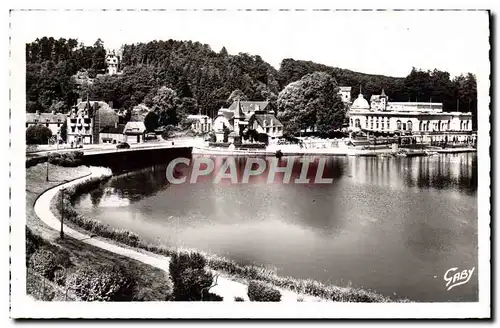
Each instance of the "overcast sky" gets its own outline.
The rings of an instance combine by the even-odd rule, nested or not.
[[[265,12],[226,11],[220,12],[198,11],[65,11],[34,11],[29,12],[13,12],[13,27],[14,36],[21,36],[28,42],[43,36],[73,38],[90,45],[99,37],[103,40],[106,47],[119,48],[122,44],[172,39],[197,41],[209,44],[213,50],[219,51],[224,45],[230,54],[242,52],[257,54],[277,68],[283,58],[301,59],[362,72],[405,77],[413,66],[424,69],[436,68],[450,72],[453,76],[468,72],[477,73],[488,60],[488,17],[486,12],[343,12],[281,12],[277,11]]]

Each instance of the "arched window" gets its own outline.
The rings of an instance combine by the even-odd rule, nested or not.
[[[420,121],[419,124],[419,131],[422,131],[424,126],[422,121]]]
[[[357,119],[355,121],[355,126],[356,128],[360,128],[360,121],[361,120]]]
[[[399,120],[397,120],[396,124],[397,122],[397,130],[401,130],[401,121]]]
[[[353,120],[351,117],[350,121],[350,125],[353,126]]]
[[[412,131],[412,122],[409,120],[408,119],[407,125],[407,129],[410,131]]]

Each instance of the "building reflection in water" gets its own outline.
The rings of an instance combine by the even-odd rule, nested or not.
[[[430,188],[439,190],[448,189],[474,194],[477,190],[477,158],[476,154],[462,154],[458,155],[439,155],[428,157],[400,158],[350,157],[347,159],[348,163],[349,173],[357,183],[366,183],[393,188],[415,187],[420,188]]]

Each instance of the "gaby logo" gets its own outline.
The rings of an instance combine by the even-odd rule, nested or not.
[[[455,267],[456,268],[452,268],[448,269],[444,275],[444,280],[447,282],[446,285],[448,291],[457,286],[462,285],[468,282],[472,276],[473,273],[475,269],[475,267],[471,268],[473,269],[468,270],[456,271],[459,269]]]

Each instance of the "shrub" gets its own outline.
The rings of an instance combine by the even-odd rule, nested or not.
[[[157,278],[155,282],[148,281],[140,286],[136,286],[134,293],[134,301],[173,301],[173,285],[171,280],[168,274],[162,271],[162,276]]]
[[[49,162],[52,164],[61,166],[66,167],[75,167],[81,165],[83,161],[83,152],[81,151],[71,151],[73,152],[57,153],[52,153],[49,157]]]
[[[212,284],[213,276],[211,272],[206,269],[206,260],[202,255],[196,252],[179,252],[171,255],[169,267],[170,274],[174,285],[174,297],[176,301],[199,301],[203,299],[203,291],[209,289]]]
[[[234,301],[239,302],[244,302],[244,298],[240,297],[234,297]]]
[[[65,268],[63,267],[58,267],[54,272],[53,280],[57,285],[64,286],[65,284],[66,276],[67,272]]]
[[[251,301],[266,302],[279,302],[281,299],[281,293],[276,289],[262,282],[253,280],[249,282],[248,289],[248,296]]]
[[[32,254],[42,246],[45,244],[45,241],[39,236],[35,234],[27,227],[26,228],[26,255],[27,265],[29,261],[28,261]]]
[[[95,266],[84,266],[79,268],[67,276],[66,281],[66,285],[68,289],[76,294],[80,298],[85,301],[132,301],[136,285],[136,281],[126,269],[119,265],[109,266],[111,265],[97,265]]]
[[[48,247],[42,247],[33,253],[29,261],[29,266],[35,271],[39,273],[46,278],[50,280],[54,280],[54,275],[57,269],[58,270],[64,269],[70,266],[71,262],[69,256],[69,254],[61,249],[51,249]]]
[[[31,126],[26,129],[26,144],[30,145],[35,144],[47,144],[50,137],[51,138],[52,137],[52,133],[50,129],[48,127],[41,125],[33,125],[35,126]]]

